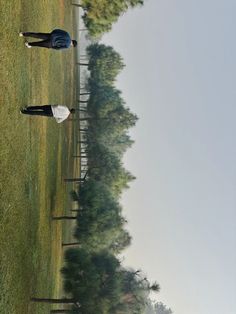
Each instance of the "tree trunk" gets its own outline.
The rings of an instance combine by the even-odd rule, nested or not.
[[[67,178],[63,180],[66,182],[83,182],[86,180],[83,178]]]
[[[82,158],[80,159],[84,158],[88,158],[87,157],[86,155],[74,155],[73,158]]]
[[[62,243],[62,246],[64,247],[77,246],[81,244],[78,242],[74,242],[70,243]]]
[[[67,309],[54,309],[56,310],[51,310],[50,313],[71,313],[71,310]]]
[[[76,302],[76,300],[74,299],[63,298],[59,299],[49,298],[31,298],[31,301],[34,302],[46,303],[55,304],[75,304]]]
[[[84,182],[85,181],[88,174],[89,173],[88,170],[87,170],[83,178],[67,178],[63,180],[66,182]]]
[[[72,220],[78,218],[75,216],[60,216],[56,217],[52,217],[53,220]]]
[[[71,4],[77,7],[83,8],[82,5],[73,3]]]
[[[87,105],[88,101],[86,100],[87,101],[79,100],[77,101],[80,103],[86,103]]]
[[[95,120],[109,120],[109,118],[100,118],[88,117],[86,118],[80,118],[79,121]]]
[[[86,121],[92,118],[80,118],[79,121]]]
[[[88,144],[93,142],[91,142],[85,141],[81,140],[83,141],[77,141],[78,144]]]
[[[77,62],[77,65],[84,66],[89,66],[89,63]]]

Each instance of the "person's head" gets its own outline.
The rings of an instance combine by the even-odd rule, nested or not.
[[[75,47],[77,46],[77,41],[76,40],[72,40],[71,43],[72,46]]]
[[[75,113],[75,109],[73,107],[71,110],[70,108],[70,113],[73,114]]]

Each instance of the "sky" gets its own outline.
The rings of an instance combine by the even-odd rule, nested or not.
[[[126,166],[137,178],[123,197],[124,212],[129,221],[129,229],[133,237],[133,242],[126,254],[126,263],[136,268],[142,268],[150,280],[157,280],[162,287],[157,299],[173,309],[175,314],[236,314],[236,150],[235,140],[236,128],[236,60],[236,0],[146,0],[143,8],[131,10],[121,17],[111,32],[103,37],[103,42],[112,46],[123,56],[126,67],[118,78],[117,87],[122,90],[127,104],[139,117],[138,125],[130,132],[136,144],[126,153],[124,162]]]

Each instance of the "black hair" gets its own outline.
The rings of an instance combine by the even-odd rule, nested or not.
[[[76,40],[72,40],[72,43],[75,48],[77,45],[78,44]]]

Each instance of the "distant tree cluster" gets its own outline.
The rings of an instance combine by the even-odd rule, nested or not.
[[[120,16],[130,8],[134,8],[134,7],[143,5],[143,0],[81,0],[81,5],[79,5],[83,8],[84,12],[83,19],[84,23],[88,30],[90,35],[93,37],[97,37],[106,32],[110,31],[113,23],[117,21]]]
[[[72,192],[73,200],[79,203],[76,217],[76,227],[73,235],[78,240],[79,248],[67,249],[65,256],[65,265],[62,270],[65,291],[75,303],[79,303],[78,313],[85,314],[95,313],[104,314],[136,314],[143,313],[149,291],[159,291],[160,286],[156,283],[151,284],[141,271],[125,268],[119,259],[119,254],[131,244],[131,236],[126,228],[127,221],[123,215],[122,207],[119,201],[122,191],[129,187],[129,183],[134,180],[134,176],[124,168],[122,161],[123,155],[133,142],[128,133],[129,129],[134,126],[137,120],[137,116],[131,112],[126,105],[121,93],[115,86],[116,78],[124,66],[121,56],[111,47],[96,43],[91,45],[87,48],[88,60],[88,68],[90,75],[86,86],[88,99],[80,102],[82,107],[80,121],[83,126],[83,135],[81,141],[83,148],[83,157],[86,158],[87,166],[86,174],[79,179],[80,184],[78,190]],[[72,311],[78,311],[75,304]]]
[[[76,305],[73,309],[73,313],[88,314],[92,314],[96,313],[103,314],[120,314],[125,313],[134,314],[143,313],[147,296],[151,290],[155,291],[159,291],[159,285],[155,283],[151,285],[147,279],[142,276],[141,272],[124,268],[118,258],[107,250],[102,250],[92,254],[81,248],[82,249],[71,249],[67,250],[65,255],[66,265],[62,268],[62,273],[64,277],[64,288],[67,293],[71,295],[71,300],[75,302],[79,302],[79,306],[76,313]]]
[[[135,177],[124,168],[122,161],[123,155],[133,142],[128,133],[129,129],[135,125],[137,118],[127,107],[120,91],[116,89],[115,84],[116,78],[124,66],[121,56],[111,47],[96,43],[87,47],[89,76],[85,94],[89,99],[80,101],[80,129],[82,133],[80,158],[86,160],[87,170],[80,178],[70,179],[79,182],[78,189],[71,192],[72,199],[77,205],[76,215],[68,218],[76,219],[76,226],[73,233],[77,241],[70,244],[79,246],[66,250],[64,266],[61,271],[64,279],[64,287],[67,297],[59,299],[37,299],[38,302],[46,302],[67,304],[66,309],[51,310],[51,313],[110,314],[143,314],[149,303],[149,294],[151,290],[157,292],[161,289],[158,283],[150,283],[141,270],[136,270],[122,266],[119,254],[131,244],[131,237],[126,227],[127,222],[123,214],[123,210],[119,200],[123,190],[128,188],[130,183]],[[171,314],[171,312],[157,312],[153,314]]]
[[[128,133],[129,128],[133,127],[137,120],[137,116],[131,112],[126,106],[120,91],[115,88],[114,84],[117,76],[124,66],[123,60],[117,52],[111,47],[100,44],[93,44],[88,47],[87,51],[89,59],[88,68],[90,75],[87,85],[89,97],[83,110],[83,117],[79,119],[87,124],[83,135],[83,147],[86,152],[86,157],[88,170],[78,192],[78,200],[80,208],[78,215],[78,225],[75,232],[75,237],[82,242],[84,247],[89,251],[96,251],[102,249],[112,250],[113,254],[118,254],[128,246],[131,241],[131,237],[125,227],[127,222],[122,213],[122,208],[118,201],[123,190],[129,187],[129,182],[136,178],[124,168],[122,161],[123,155],[133,142]]]

